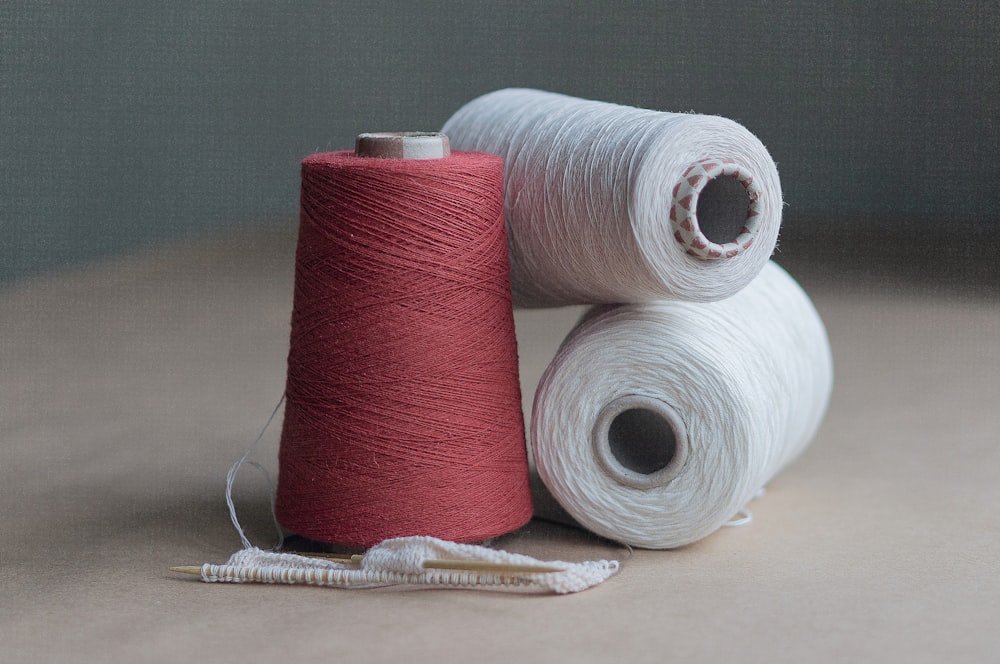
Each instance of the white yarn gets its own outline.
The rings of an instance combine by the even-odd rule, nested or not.
[[[832,361],[825,329],[810,300],[794,280],[775,264],[769,263],[747,288],[725,301],[703,304],[676,301],[594,308],[569,335],[539,382],[532,417],[532,446],[539,475],[556,500],[579,523],[594,532],[626,544],[649,548],[670,548],[688,544],[710,534],[738,513],[781,468],[802,451],[814,434],[824,414],[832,388]],[[628,453],[639,456],[640,465],[628,460]],[[671,436],[676,439],[676,450],[670,455]],[[625,434],[612,427],[632,426]],[[642,440],[651,444],[643,452]]]
[[[474,545],[460,544],[429,537],[404,537],[386,540],[368,550],[357,565],[290,553],[267,552],[253,547],[237,551],[225,565],[204,564],[201,569],[202,580],[209,582],[246,582],[296,584],[345,588],[368,588],[401,585],[495,590],[528,593],[549,593],[564,594],[582,591],[602,582],[618,571],[619,562],[605,560],[574,563],[559,561],[542,562],[531,557]],[[551,570],[536,572],[501,572],[424,569],[425,561],[470,561],[500,565],[526,565]]]
[[[457,111],[442,128],[454,149],[481,151],[500,155],[505,161],[505,203],[515,304],[528,307],[586,303],[638,302],[669,298],[711,302],[734,294],[753,279],[770,257],[778,237],[782,203],[779,179],[773,160],[758,139],[735,121],[713,116],[658,112],[525,89],[504,89],[474,99]]]

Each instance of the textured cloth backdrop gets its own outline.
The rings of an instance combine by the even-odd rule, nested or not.
[[[995,198],[1000,104],[1000,7],[984,0],[943,5],[935,2],[789,2],[668,4],[655,0],[627,3],[569,0],[534,3],[342,2],[152,2],[81,4],[59,1],[9,0],[0,4],[0,280],[203,228],[295,214],[299,160],[313,152],[351,147],[355,133],[374,130],[435,129],[470,98],[499,87],[526,86],[629,105],[721,115],[739,121],[761,138],[779,166],[790,221],[811,219],[804,227],[868,217],[887,227],[918,229],[935,220],[997,222],[1000,216]]]

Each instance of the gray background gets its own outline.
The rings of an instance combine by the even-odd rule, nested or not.
[[[760,137],[777,161],[788,204],[785,229],[866,229],[876,242],[882,229],[918,234],[932,223],[994,229],[998,226],[998,112],[1000,108],[1000,10],[995,2],[706,2],[702,3],[562,1],[538,2],[191,2],[32,2],[0,1],[0,280],[9,280],[195,231],[227,225],[286,223],[297,210],[298,161],[311,152],[350,147],[359,131],[438,128],[461,104],[481,93],[507,86],[529,86],[629,105],[723,115],[740,121]]]

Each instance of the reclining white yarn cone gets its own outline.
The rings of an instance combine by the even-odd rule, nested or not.
[[[807,446],[820,425],[832,391],[833,371],[829,344],[823,323],[806,294],[784,270],[770,262],[747,288],[727,300],[711,303],[670,302],[596,307],[587,313],[565,340],[537,387],[532,416],[532,449],[538,474],[557,502],[581,525],[599,535],[633,546],[658,549],[682,546],[709,535],[736,515],[772,477]]]
[[[505,205],[515,306],[532,307],[676,299],[713,302],[736,293],[757,275],[774,250],[781,220],[782,198],[776,166],[762,143],[738,122],[715,116],[659,112],[526,89],[503,89],[474,99],[458,110],[442,127],[453,148],[499,154],[505,162]]]

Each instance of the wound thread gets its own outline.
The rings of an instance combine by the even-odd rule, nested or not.
[[[652,301],[669,299],[705,302],[722,300],[745,288],[766,264],[776,244],[781,221],[782,197],[776,166],[762,143],[751,132],[732,120],[714,116],[646,110],[529,89],[503,89],[473,99],[453,114],[443,127],[455,148],[499,154],[505,161],[506,220],[510,228],[510,255],[515,305],[525,307]]]
[[[532,452],[541,480],[565,511],[588,530],[626,545],[655,549],[679,547],[701,539],[733,520],[773,477],[805,449],[819,427],[831,395],[833,376],[831,350],[821,318],[800,285],[775,263],[768,263],[750,285],[729,299],[710,303],[669,301],[596,307],[568,335],[539,382],[532,413]]]
[[[490,154],[455,152],[437,159],[362,158],[348,151],[313,155],[303,161],[300,217],[284,423],[280,447],[276,515],[283,526],[309,539],[365,548],[388,538],[421,535],[462,542],[476,542],[509,532],[529,521],[532,512],[517,367],[502,198],[502,160]]]

